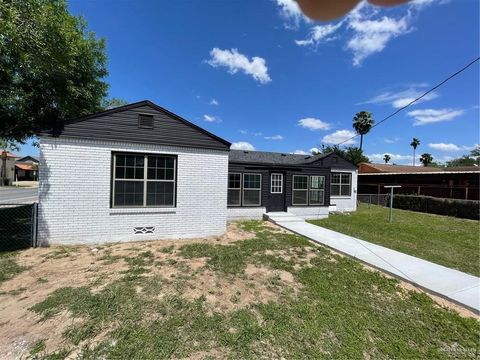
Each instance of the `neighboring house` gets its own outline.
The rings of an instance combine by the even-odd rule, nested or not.
[[[303,217],[325,217],[329,207],[354,211],[356,200],[356,167],[336,155],[305,156],[267,153],[230,151],[230,143],[170,112],[148,101],[143,101],[88,116],[67,121],[63,128],[43,133],[40,139],[38,238],[41,244],[56,243],[64,244],[214,236],[219,236],[225,233],[227,218],[261,218],[265,211],[291,211]],[[246,157],[256,157],[266,153],[271,157],[292,159],[292,163],[261,161],[257,164]],[[330,173],[330,167],[339,173]],[[329,188],[332,177],[335,181]]]
[[[318,155],[300,155],[266,152],[235,150],[231,150],[229,158],[228,209],[228,219],[261,219],[265,212],[279,212],[287,211],[297,216],[310,219],[326,217],[331,210],[344,211],[356,211],[356,193],[357,169],[353,164],[333,153]]]
[[[38,170],[39,160],[32,156],[26,156],[16,160],[15,167],[15,177],[17,181],[34,181],[38,180]]]
[[[359,194],[382,194],[387,192],[384,185],[401,185],[402,187],[395,190],[396,193],[405,194],[414,194],[445,198],[453,198],[475,200],[479,200],[479,190],[480,168],[475,166],[461,167],[449,167],[445,168],[416,166],[360,163],[359,166]]]
[[[11,185],[12,183],[15,179],[15,161],[17,157],[17,156],[9,152],[5,152],[4,150],[0,150],[0,183],[2,179],[6,178],[7,185]],[[6,154],[6,163],[3,158],[5,155],[3,154]],[[4,168],[4,164],[6,164],[6,169]]]

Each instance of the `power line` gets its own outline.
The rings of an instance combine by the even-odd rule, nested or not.
[[[480,56],[476,58],[469,63],[453,74],[446,78],[442,81],[424,93],[420,96],[410,102],[406,105],[400,108],[380,121],[374,124],[371,129],[372,129],[394,116],[405,109],[421,99],[438,88],[444,84],[464,71],[476,62],[480,60]],[[356,135],[337,144],[334,146],[338,146],[351,140],[360,135],[356,133]]]

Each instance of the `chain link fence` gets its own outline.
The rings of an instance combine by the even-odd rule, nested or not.
[[[27,204],[0,203],[0,252],[5,251],[11,251],[28,248],[36,245],[36,225],[37,203]]]
[[[389,194],[357,194],[357,202],[360,203],[365,203],[369,205],[375,205],[384,206],[389,206]]]

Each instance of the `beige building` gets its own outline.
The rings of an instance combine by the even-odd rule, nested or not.
[[[15,161],[17,157],[13,154],[8,152],[6,152],[6,163],[4,159],[5,155],[5,151],[0,151],[0,185],[2,185],[1,183],[1,179],[6,178],[6,185],[11,185],[12,183],[15,179]],[[6,173],[5,170],[5,163],[6,165]]]

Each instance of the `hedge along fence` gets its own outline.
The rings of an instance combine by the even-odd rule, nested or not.
[[[409,195],[402,195],[394,195],[393,202],[393,207],[396,208],[420,212],[432,213],[433,214],[444,215],[461,218],[480,220],[480,201],[443,198],[439,198],[427,196]]]

